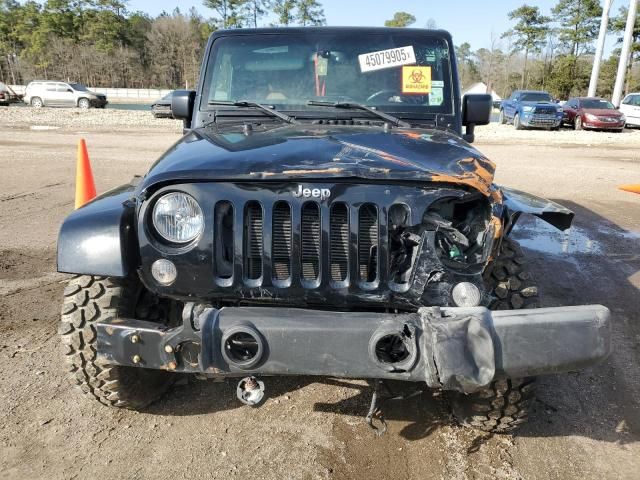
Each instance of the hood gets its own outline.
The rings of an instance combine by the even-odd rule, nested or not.
[[[520,104],[524,106],[551,106],[558,107],[561,106],[553,102],[545,101],[521,101]]]
[[[458,136],[441,130],[427,129],[392,129],[386,132],[379,126],[335,126],[304,124],[294,124],[253,130],[245,136],[241,125],[230,127],[214,126],[191,131],[166,152],[151,168],[139,188],[144,189],[160,184],[188,181],[245,181],[344,178],[441,182],[468,185],[489,196],[492,186],[495,165]]]
[[[607,109],[585,108],[581,111],[586,114],[587,113],[599,116],[610,117],[621,117],[622,113],[617,110]]]

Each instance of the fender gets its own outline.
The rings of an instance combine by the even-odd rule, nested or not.
[[[574,212],[552,201],[514,189],[503,187],[499,187],[503,194],[503,204],[506,208],[509,219],[508,231],[514,226],[522,213],[526,213],[534,215],[538,217],[562,231],[567,230],[571,225],[574,216]]]
[[[107,192],[70,214],[64,221],[59,231],[57,250],[57,270],[62,273],[82,274],[121,277],[127,276],[137,263],[138,250],[135,229],[135,204],[132,200],[135,186],[130,183]]]

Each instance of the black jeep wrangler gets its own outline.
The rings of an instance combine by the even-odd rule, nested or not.
[[[65,290],[60,335],[73,380],[88,395],[107,405],[139,409],[158,398],[182,372],[214,378],[236,377],[238,398],[254,406],[264,397],[264,377],[279,375],[311,375],[370,379],[375,389],[369,422],[380,416],[378,388],[395,379],[446,391],[458,421],[487,430],[506,431],[525,421],[535,376],[577,370],[603,360],[610,352],[610,310],[598,305],[538,309],[538,292],[520,248],[509,235],[521,213],[533,214],[562,230],[569,228],[574,214],[556,203],[493,184],[494,164],[471,146],[475,126],[489,123],[492,102],[490,95],[460,95],[453,43],[448,32],[413,29],[363,28],[294,28],[218,31],[209,39],[197,91],[177,91],[172,100],[172,114],[185,122],[184,136],[152,166],[146,176],[102,195],[70,215],[61,226],[58,245],[58,271],[76,274]]]

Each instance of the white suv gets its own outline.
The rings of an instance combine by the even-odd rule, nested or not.
[[[25,103],[29,104],[33,107],[38,108],[45,106],[72,107],[78,107],[84,109],[95,107],[104,108],[108,103],[105,95],[92,92],[83,85],[78,83],[69,83],[50,81],[32,81],[27,85],[24,98]]]
[[[625,115],[626,119],[626,125],[631,126],[640,127],[640,93],[629,93],[622,101],[619,110]]]

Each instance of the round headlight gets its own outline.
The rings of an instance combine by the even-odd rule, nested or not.
[[[460,282],[453,287],[452,294],[452,298],[455,304],[459,307],[474,307],[479,305],[481,298],[480,290],[473,284],[469,282]]]
[[[153,210],[153,224],[156,230],[162,237],[171,242],[176,243],[186,243],[191,241],[198,237],[202,232],[204,228],[204,219],[202,211],[200,207],[194,198],[187,194],[178,192],[174,192],[162,196],[156,203]]]

